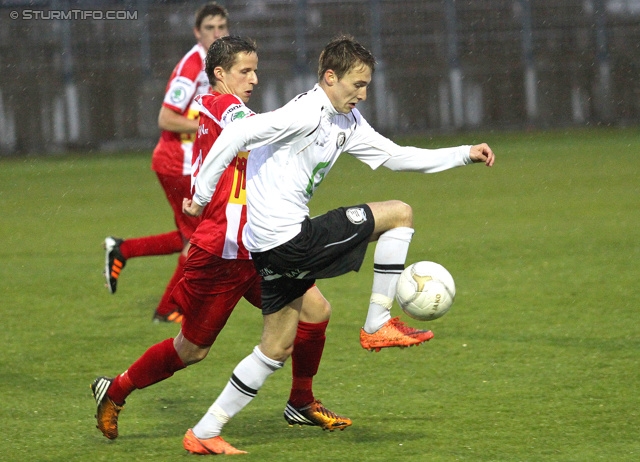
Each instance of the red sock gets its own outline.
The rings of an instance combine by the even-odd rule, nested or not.
[[[112,401],[116,404],[121,406],[124,405],[126,397],[133,392],[136,388],[134,384],[131,381],[128,375],[128,370],[121,374],[116,377],[109,388],[107,394]]]
[[[318,370],[324,347],[326,338],[325,333],[329,321],[318,323],[308,323],[300,321],[298,324],[297,332],[292,355],[292,373],[293,377],[291,390],[289,400],[293,407],[301,407],[311,403],[314,399],[312,388],[312,381]]]
[[[171,294],[174,288],[182,278],[184,275],[184,267],[187,257],[181,254],[178,259],[177,266],[171,279],[168,284],[156,310],[156,313],[160,315],[165,315],[175,311],[178,307],[171,300]]]
[[[182,236],[178,230],[168,233],[138,238],[125,239],[120,246],[120,250],[123,256],[128,259],[135,257],[161,255],[166,255],[181,252],[184,247]]]
[[[136,389],[141,389],[171,377],[175,372],[186,367],[178,355],[173,345],[173,338],[169,338],[151,347],[136,361],[129,368],[129,369],[115,378],[107,393],[110,399],[115,403],[119,405],[123,405],[128,395]]]

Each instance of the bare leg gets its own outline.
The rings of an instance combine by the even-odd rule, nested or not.
[[[393,228],[404,227],[413,228],[413,216],[411,207],[403,202],[396,200],[368,203],[367,205],[370,207],[375,219],[375,227],[371,239],[372,242],[378,240],[381,234]]]
[[[211,347],[202,347],[194,344],[185,338],[181,330],[174,340],[174,348],[185,365],[186,366],[199,362],[206,357]]]

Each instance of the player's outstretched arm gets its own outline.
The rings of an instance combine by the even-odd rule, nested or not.
[[[200,216],[203,210],[204,206],[198,204],[192,200],[187,198],[183,198],[183,204],[182,209],[184,214],[194,217]]]
[[[490,167],[494,165],[495,160],[495,156],[492,150],[485,142],[481,144],[475,145],[470,148],[469,156],[474,163],[484,162],[486,166]]]

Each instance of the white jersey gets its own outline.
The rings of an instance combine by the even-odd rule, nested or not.
[[[393,170],[414,171],[427,173],[436,172],[471,163],[470,145],[432,150],[400,146],[373,130],[356,108],[347,114],[337,112],[322,88],[317,84],[313,89],[298,96],[278,110],[237,121],[225,128],[205,159],[195,183],[194,201],[202,206],[210,201],[219,177],[240,150],[250,150],[247,168],[247,197],[248,217],[243,239],[247,248],[254,252],[266,251],[288,241],[300,232],[302,222],[309,214],[308,203],[316,189],[343,151],[350,154],[375,169],[381,165]]]

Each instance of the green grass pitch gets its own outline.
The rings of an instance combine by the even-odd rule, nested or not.
[[[353,419],[353,427],[332,434],[313,428],[289,428],[281,416],[290,385],[290,364],[270,378],[255,400],[225,428],[225,438],[251,454],[237,458],[250,461],[354,460],[359,461],[640,461],[640,289],[640,132],[637,128],[519,133],[490,133],[398,141],[429,147],[488,141],[498,155],[495,167],[471,166],[431,175],[372,170],[346,155],[340,160],[311,201],[313,215],[338,206],[393,199],[407,201],[414,209],[416,231],[407,261],[430,260],[444,264],[457,281],[457,299],[448,315],[427,325],[436,335],[426,346],[371,354],[359,348],[358,333],[365,316],[371,283],[373,246],[361,271],[318,284],[333,306],[324,358],[315,383],[315,394],[330,408]],[[151,324],[151,316],[175,264],[176,256],[130,259],[114,297],[103,287],[101,241],[108,235],[132,237],[173,230],[171,214],[145,154],[78,154],[67,156],[6,159],[0,160],[0,300],[3,334],[0,338],[0,459],[8,461],[161,461],[192,460],[180,444],[186,429],[194,425],[225,384],[234,366],[258,343],[262,322],[258,311],[242,302],[206,360],[177,374],[173,378],[131,395],[120,418],[120,438],[110,443],[94,427],[94,406],[88,386],[95,376],[119,374],[149,346],[177,333],[177,326]],[[412,326],[422,325],[403,316]]]

